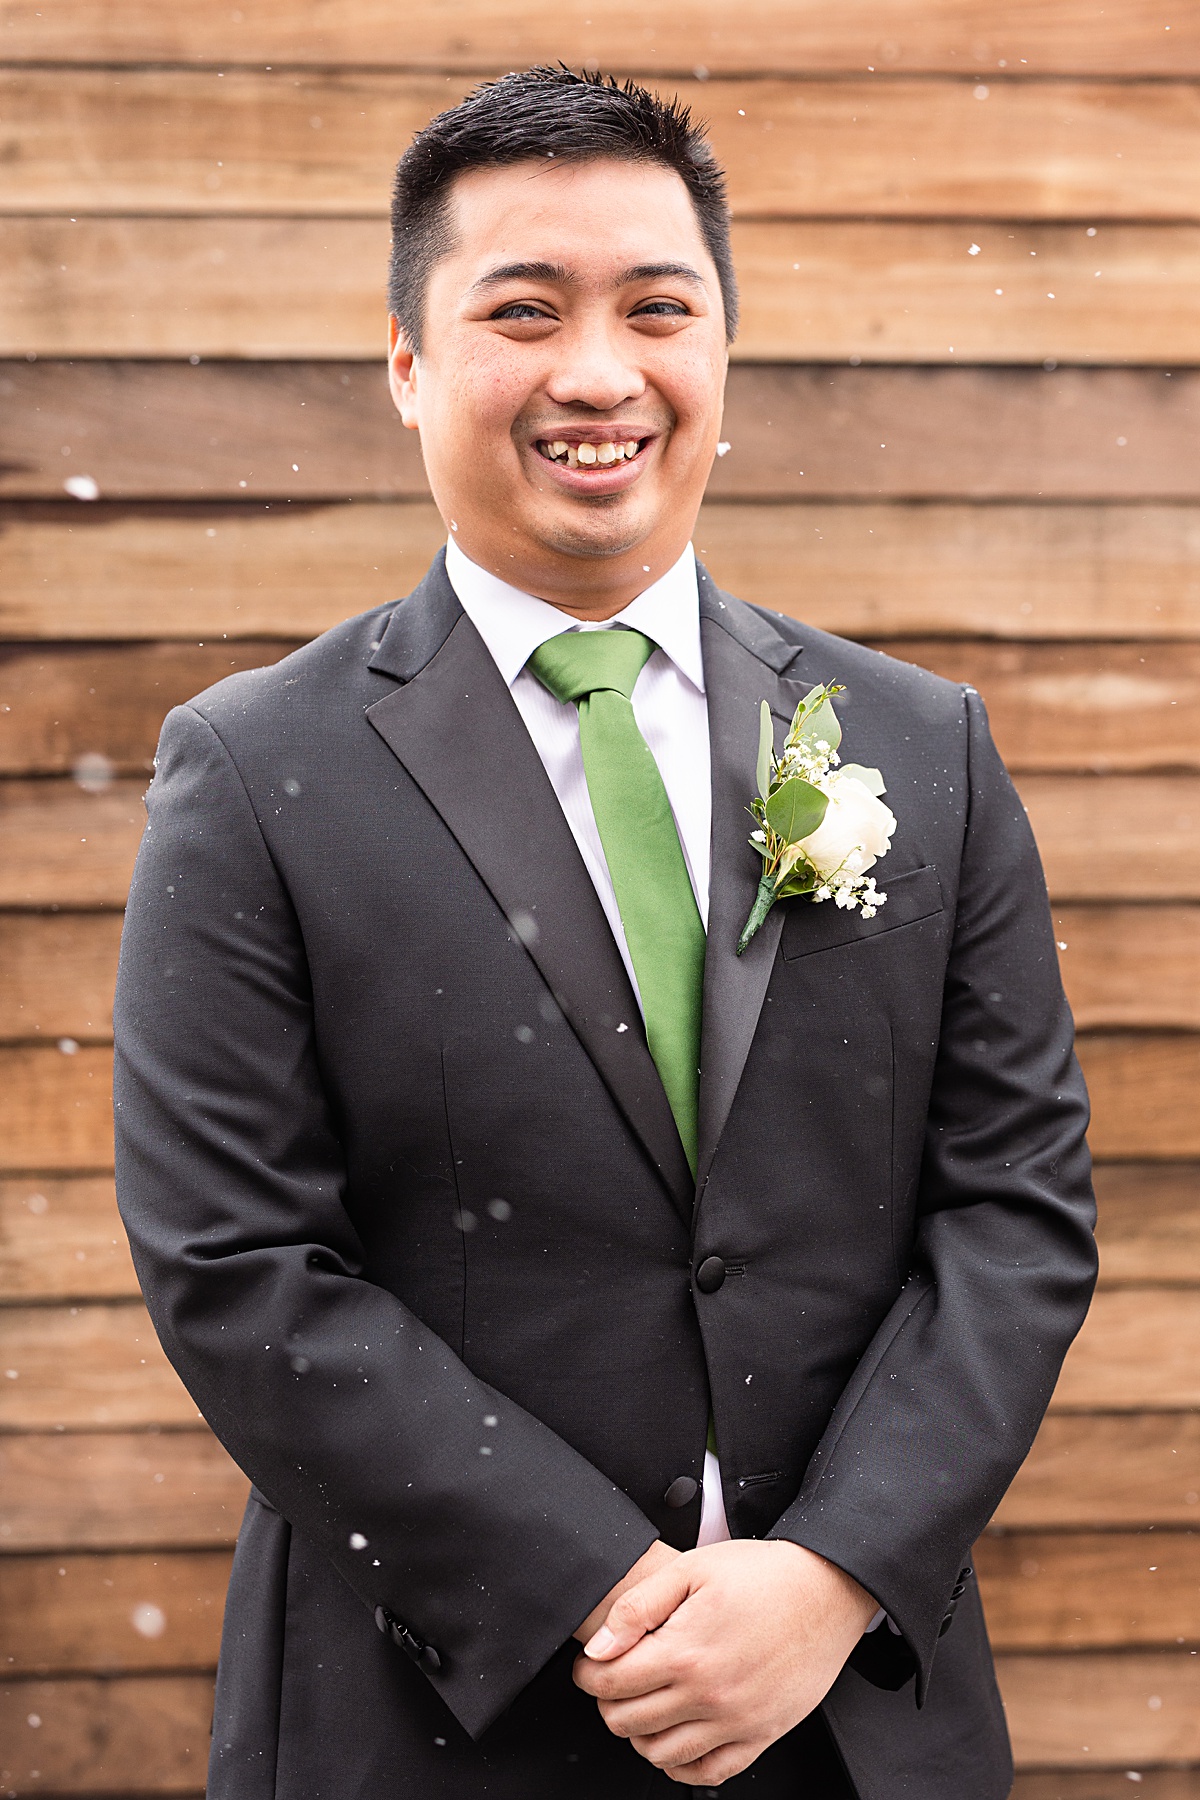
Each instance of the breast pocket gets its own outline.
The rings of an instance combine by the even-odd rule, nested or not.
[[[937,869],[929,865],[879,882],[888,899],[873,918],[865,919],[858,910],[838,909],[832,901],[814,903],[805,897],[790,901],[781,940],[781,952],[784,960],[792,961],[836,947],[875,937],[944,912],[944,903]]]

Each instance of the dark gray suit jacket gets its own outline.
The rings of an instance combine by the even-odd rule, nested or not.
[[[254,1482],[228,1603],[209,1790],[213,1800],[596,1798],[639,1794],[648,1770],[571,1685],[572,1629],[659,1534],[682,1548],[695,1541],[700,1504],[667,1505],[670,1484],[701,1475],[710,1395],[733,1534],[784,1536],[832,1558],[876,1596],[904,1635],[866,1641],[823,1708],[862,1800],[1000,1800],[1011,1770],[978,1600],[968,1553],[1027,1451],[1095,1279],[1084,1098],[1033,839],[972,691],[733,599],[701,575],[702,635],[712,738],[713,862],[705,995],[699,1174],[693,1183],[613,939],[535,748],[439,561],[409,599],[344,624],[272,668],[232,677],[167,719],[128,913],[117,1002],[117,1157],[120,1199],[148,1302],[165,1347],[213,1428]],[[874,919],[801,900],[778,905],[744,957],[733,955],[760,867],[747,841],[760,699],[784,726],[808,686],[838,678],[847,755],[882,768],[899,827],[878,879],[890,898]],[[702,1294],[691,1274],[709,1256],[724,1259],[724,1284]]]

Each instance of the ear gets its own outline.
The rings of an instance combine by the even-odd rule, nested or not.
[[[398,319],[393,315],[389,315],[389,348],[388,363],[390,392],[405,428],[418,430],[417,367],[416,356]]]

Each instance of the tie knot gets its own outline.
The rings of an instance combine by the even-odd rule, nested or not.
[[[629,700],[641,671],[656,647],[651,640],[638,631],[619,628],[601,631],[568,631],[544,642],[528,660],[528,668],[556,699],[564,703],[579,701],[598,690],[614,690]]]

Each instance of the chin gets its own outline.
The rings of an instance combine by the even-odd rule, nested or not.
[[[608,508],[601,499],[589,503],[587,512],[580,516],[553,519],[545,522],[533,534],[545,547],[559,554],[581,558],[605,558],[621,556],[637,548],[650,534],[651,527],[642,520],[618,516],[616,507]]]

